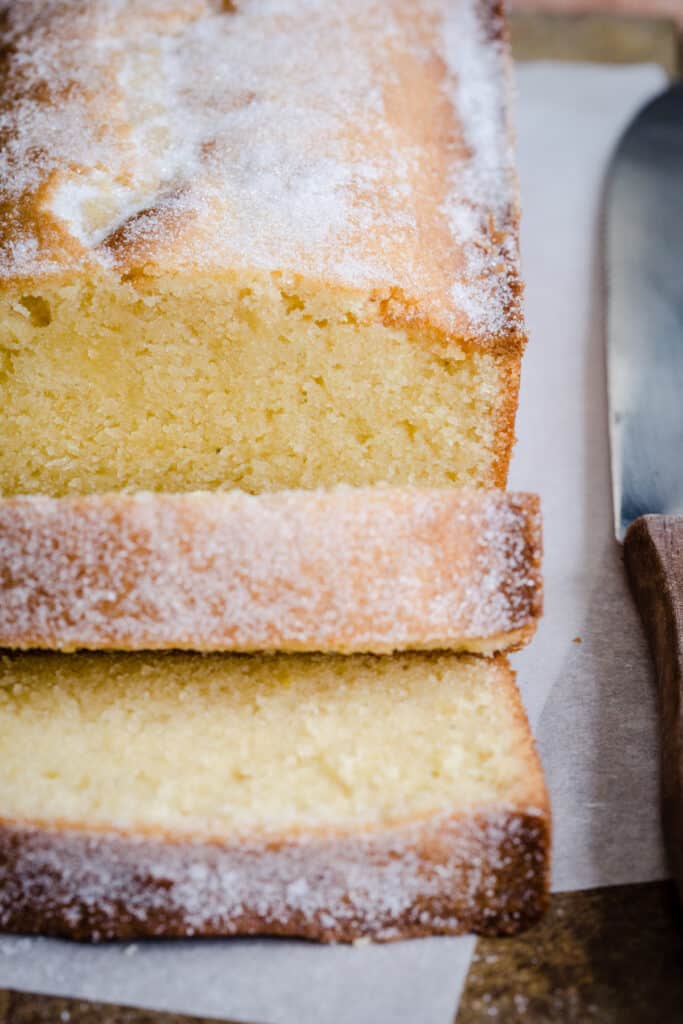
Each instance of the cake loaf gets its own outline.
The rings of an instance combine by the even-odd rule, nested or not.
[[[90,939],[267,933],[339,941],[365,937],[388,939],[437,933],[513,933],[537,918],[547,900],[550,825],[546,792],[530,732],[507,661],[443,654],[374,656],[51,653],[6,654],[0,660],[0,929]]]
[[[0,494],[66,495],[123,490],[181,491],[239,487],[249,492],[348,485],[503,486],[512,446],[524,327],[520,310],[517,189],[510,144],[508,46],[499,0],[238,0],[234,4],[209,0],[23,0],[0,9]]]
[[[540,570],[541,531],[538,501],[534,496],[477,491],[370,488],[287,492],[251,496],[242,492],[182,494],[95,495],[71,498],[29,497],[0,499],[0,647],[70,649],[282,650],[387,653],[399,649],[455,649],[488,652],[521,645],[534,631],[542,604]]]

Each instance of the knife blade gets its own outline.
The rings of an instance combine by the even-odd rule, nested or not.
[[[605,207],[606,225],[607,313],[606,317],[609,421],[616,539],[623,540],[626,570],[652,652],[657,678],[660,719],[661,807],[664,840],[680,894],[683,899],[683,86],[681,82],[660,95],[638,114],[619,143],[608,174]]]
[[[647,106],[630,125],[617,148],[608,178],[606,204],[608,377],[614,508],[617,538],[622,539],[629,524],[644,513],[683,513],[683,82],[670,89]]]

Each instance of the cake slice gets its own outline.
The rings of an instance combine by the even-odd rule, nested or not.
[[[152,494],[0,499],[0,648],[105,649],[281,650],[388,653],[398,649],[462,649],[488,652],[523,644],[534,631],[542,603],[540,570],[541,528],[537,497],[499,492],[372,488],[285,492],[253,496],[240,492],[163,495]]]
[[[233,4],[212,0],[26,0],[3,5],[0,32],[0,493],[61,495],[126,490],[181,491],[237,487],[252,492],[336,485],[504,485],[511,451],[524,330],[520,306],[517,188],[510,145],[508,46],[499,0],[238,0]]]
[[[49,653],[4,654],[0,662],[0,927],[4,930],[91,939],[268,933],[337,941],[465,932],[510,933],[537,919],[547,899],[550,827],[547,794],[528,725],[506,660],[437,654],[374,656]]]

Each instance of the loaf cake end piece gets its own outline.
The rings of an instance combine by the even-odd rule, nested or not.
[[[266,0],[159,2],[155,0],[26,0],[2,8],[0,42],[0,493],[58,495],[128,489],[171,491],[240,487],[250,492],[346,484],[504,485],[513,438],[521,352],[524,342],[518,261],[518,212],[510,143],[507,42],[498,0],[350,0],[341,5],[322,0],[274,4]]]
[[[267,933],[344,941],[366,936],[381,939],[473,930],[488,933],[512,933],[539,917],[547,898],[550,821],[542,773],[511,672],[504,658],[424,654],[371,657],[23,653],[0,658],[0,927],[5,930],[63,935],[83,939]]]

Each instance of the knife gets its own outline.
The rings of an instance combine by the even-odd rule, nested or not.
[[[606,197],[607,314],[606,318],[609,415],[614,510],[617,540],[622,540],[625,564],[632,592],[644,625],[655,665],[660,715],[661,809],[665,846],[683,900],[683,82],[657,97],[636,116],[617,147],[608,175]]]

